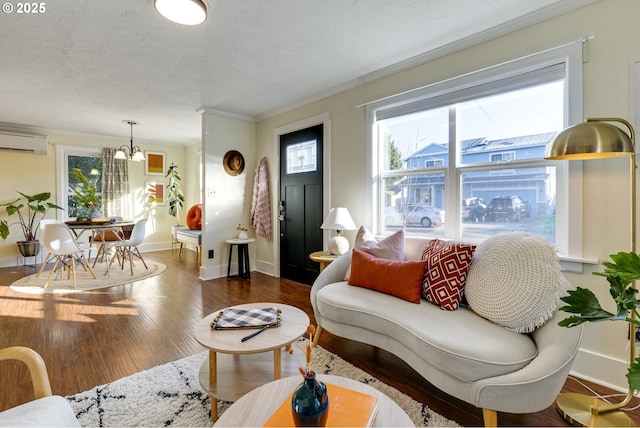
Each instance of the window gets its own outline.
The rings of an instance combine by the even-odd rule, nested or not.
[[[78,168],[90,181],[96,185],[99,200],[101,199],[102,183],[102,151],[98,148],[87,148],[71,146],[56,146],[56,155],[59,182],[57,183],[58,187],[58,199],[57,204],[65,209],[57,215],[62,215],[62,220],[70,220],[74,219],[80,215],[90,215],[85,207],[77,207],[73,199],[73,188],[78,183],[72,172],[74,168]]]
[[[509,162],[515,160],[515,152],[506,152],[502,153],[489,153],[490,155],[490,161],[493,162]]]
[[[547,161],[543,158],[547,144],[567,125],[581,121],[581,43],[575,43],[405,93],[369,104],[367,110],[371,186],[372,224],[377,233],[386,234],[406,225],[406,234],[478,241],[505,231],[527,231],[546,238],[567,255],[581,251],[580,229],[567,227],[569,217],[574,222],[573,211],[581,211],[580,176],[581,168],[572,168],[570,183],[568,163]],[[472,211],[465,202],[475,200]],[[566,201],[561,207],[555,203],[561,198]]]
[[[428,168],[429,167],[441,166],[444,165],[444,160],[442,159],[435,159],[433,160],[426,160],[424,166]]]

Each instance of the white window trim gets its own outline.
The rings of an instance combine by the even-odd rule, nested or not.
[[[366,104],[366,178],[366,203],[371,209],[367,210],[366,222],[376,233],[380,233],[382,226],[379,203],[382,199],[380,183],[380,177],[382,154],[377,144],[372,143],[378,139],[375,123],[376,112],[394,105],[400,105],[461,90],[481,84],[507,78],[516,74],[534,70],[561,62],[565,63],[568,84],[565,87],[565,98],[569,106],[564,119],[565,127],[582,122],[583,118],[582,105],[583,80],[582,75],[582,42],[578,41],[480,70]],[[557,186],[556,201],[556,210],[567,213],[557,220],[556,229],[556,246],[561,249],[559,254],[564,269],[573,272],[582,272],[583,263],[595,264],[598,260],[584,259],[582,252],[582,161],[547,161],[556,165],[556,178],[561,185]],[[447,197],[445,204],[445,212],[453,214],[452,218],[459,218],[459,198],[459,174],[451,174],[449,169],[445,174],[448,188],[457,194],[455,198]],[[458,236],[456,230],[459,226],[445,225],[445,237]],[[454,146],[450,145],[450,159],[455,159]]]
[[[97,147],[87,147],[63,145],[55,145],[56,157],[56,170],[58,171],[56,187],[57,187],[57,204],[64,209],[62,210],[56,210],[56,218],[61,221],[66,221],[70,220],[68,214],[67,185],[66,178],[69,174],[68,167],[68,156],[93,156],[102,157],[102,149]]]

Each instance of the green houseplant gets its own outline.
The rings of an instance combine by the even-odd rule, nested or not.
[[[602,308],[596,296],[591,290],[579,287],[575,290],[569,290],[567,296],[560,298],[567,305],[559,308],[560,310],[575,314],[559,322],[560,327],[573,327],[586,322],[614,321],[618,320],[627,322],[634,326],[634,331],[640,324],[640,315],[638,311],[640,303],[637,298],[638,291],[633,283],[640,278],[640,256],[633,252],[620,252],[609,256],[613,262],[603,262],[604,272],[593,272],[594,275],[606,277],[610,287],[609,292],[616,305],[616,313],[609,312]],[[630,388],[640,391],[640,357],[636,357],[630,364],[626,377]],[[636,339],[632,336],[631,341]]]
[[[181,189],[181,176],[178,170],[178,166],[172,163],[167,171],[165,178],[170,178],[166,186],[169,205],[168,210],[169,215],[176,218],[176,225],[179,226],[179,211],[183,209],[185,199]]]
[[[5,207],[8,216],[18,215],[18,220],[13,223],[9,223],[5,220],[0,220],[0,237],[6,240],[10,232],[9,227],[13,224],[20,224],[24,237],[24,241],[18,241],[18,246],[22,255],[26,257],[38,254],[39,250],[39,244],[36,239],[36,235],[39,228],[39,221],[46,216],[47,212],[51,209],[61,209],[63,208],[48,201],[52,195],[48,192],[45,192],[33,195],[27,195],[21,192],[17,192],[22,196],[11,202],[0,205]]]

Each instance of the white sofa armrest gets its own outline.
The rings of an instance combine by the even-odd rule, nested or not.
[[[476,382],[471,386],[470,397],[477,407],[486,408],[513,413],[526,413],[535,409],[546,408],[554,402],[564,383],[579,349],[582,331],[582,326],[572,328],[560,327],[557,323],[568,315],[558,310],[545,324],[531,333],[538,349],[538,355],[525,367],[518,371],[498,377],[489,378]],[[525,385],[528,392],[528,400],[522,400],[521,392]],[[532,396],[544,401],[537,403],[531,402]]]
[[[316,296],[319,290],[325,286],[337,282],[344,281],[345,275],[351,263],[352,250],[339,257],[324,269],[317,278],[313,284],[310,294],[310,299],[316,320],[316,322],[321,326],[321,316],[318,312],[316,304]]]

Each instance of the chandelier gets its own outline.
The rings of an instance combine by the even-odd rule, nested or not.
[[[130,120],[123,120],[123,122],[129,124],[131,128],[130,146],[122,145],[116,152],[113,159],[125,160],[129,159],[130,160],[138,162],[146,160],[145,159],[144,155],[139,146],[133,146],[133,125],[139,125],[138,122]]]

